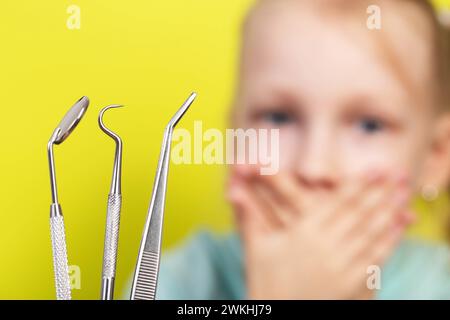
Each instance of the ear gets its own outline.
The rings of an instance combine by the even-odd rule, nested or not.
[[[432,185],[441,190],[447,187],[450,183],[450,112],[446,112],[438,116],[438,122],[434,129],[431,137],[432,141],[431,147],[425,163],[424,177],[422,183],[424,185]]]

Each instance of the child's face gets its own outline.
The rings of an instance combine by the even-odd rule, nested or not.
[[[387,174],[402,171],[418,184],[425,167],[425,160],[430,149],[430,139],[434,118],[427,69],[427,61],[421,40],[406,34],[400,26],[391,37],[402,42],[391,61],[380,53],[381,41],[370,38],[374,32],[365,28],[365,20],[350,26],[343,26],[342,21],[328,21],[311,11],[291,8],[286,2],[285,6],[274,6],[264,14],[264,10],[250,20],[245,33],[236,117],[237,125],[246,128],[278,128],[280,132],[280,169],[295,171],[308,186],[330,188],[336,187],[347,177],[357,176],[374,171]],[[406,60],[409,64],[409,69],[402,65]]]

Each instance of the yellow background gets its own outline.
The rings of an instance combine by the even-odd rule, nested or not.
[[[69,262],[81,267],[81,290],[73,290],[73,299],[99,299],[106,204],[112,171],[114,144],[97,126],[97,114],[103,106],[114,103],[125,104],[126,108],[109,111],[105,120],[109,127],[118,132],[124,140],[123,179],[123,202],[118,268],[117,296],[121,295],[133,270],[149,202],[163,130],[167,121],[192,90],[198,91],[199,97],[179,126],[192,130],[194,120],[202,120],[204,128],[225,128],[233,92],[240,23],[252,0],[162,0],[108,1],[104,0],[40,1],[2,0],[0,7],[0,99],[1,103],[0,126],[1,147],[0,222],[0,299],[51,299],[55,298],[49,228],[50,189],[46,149],[46,144],[53,130],[69,107],[83,94],[91,98],[91,104],[85,117],[72,136],[55,150],[60,201],[66,220]],[[221,231],[229,230],[231,223],[230,211],[223,198],[224,168],[219,166],[171,166],[165,220],[164,247],[171,246],[191,232],[203,227]],[[66,27],[67,7],[73,3],[81,8],[81,30],[70,30]],[[421,225],[423,232],[434,235],[432,220]]]

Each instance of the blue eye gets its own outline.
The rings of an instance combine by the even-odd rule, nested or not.
[[[368,119],[364,119],[359,122],[358,125],[363,131],[368,133],[371,134],[378,132],[384,129],[384,125],[379,120],[367,118]]]
[[[271,122],[271,123],[279,126],[282,125],[288,124],[293,121],[294,121],[293,117],[288,113],[284,112],[267,112],[263,117],[265,121]]]

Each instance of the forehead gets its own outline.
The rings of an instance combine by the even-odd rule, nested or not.
[[[268,74],[274,80],[291,82],[323,83],[324,80],[335,85],[351,81],[356,85],[378,85],[386,88],[394,85],[394,82],[411,92],[417,93],[424,89],[424,83],[429,82],[430,56],[429,24],[420,12],[413,8],[403,10],[382,2],[382,29],[378,31],[369,30],[366,25],[368,16],[364,4],[340,10],[320,9],[319,1],[312,5],[300,0],[278,0],[276,1],[263,1],[250,15],[245,28],[241,69],[243,81],[249,77],[263,81]]]

